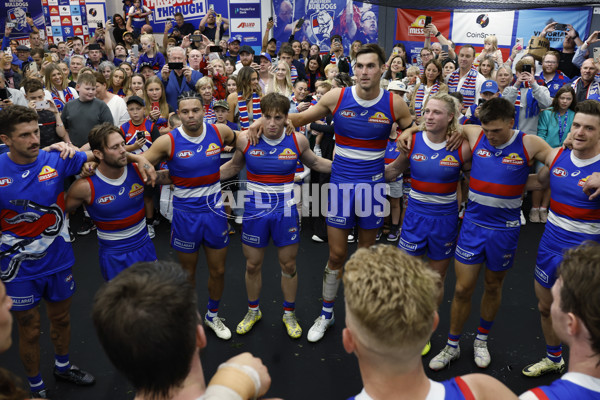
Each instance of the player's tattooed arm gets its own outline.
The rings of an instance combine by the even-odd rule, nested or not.
[[[156,172],[157,176],[155,184],[158,185],[168,185],[172,184],[172,181],[168,170],[161,170]]]

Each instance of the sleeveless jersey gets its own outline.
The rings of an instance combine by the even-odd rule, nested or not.
[[[413,135],[412,146],[410,154],[411,188],[407,206],[413,211],[434,215],[458,214],[456,190],[463,162],[461,148],[451,151],[445,150],[445,142],[436,145],[428,140],[424,131],[420,131]]]
[[[469,200],[464,218],[478,225],[490,228],[512,228],[520,226],[520,216],[521,198],[529,173],[529,156],[523,144],[524,132],[514,131],[513,136],[502,148],[493,147],[482,132],[473,150],[472,167],[469,190]]]
[[[293,198],[293,182],[300,154],[295,134],[289,135],[284,135],[280,142],[274,145],[268,143],[263,135],[255,146],[249,143],[244,151],[247,171],[247,190],[256,194],[249,196],[249,201],[247,205],[249,209],[260,209],[257,194],[260,194],[260,201],[263,205],[267,204],[276,209],[281,210],[286,206],[286,202]]]
[[[355,87],[350,88],[343,88],[338,103],[333,111],[333,119],[336,145],[335,156],[332,165],[331,182],[382,182],[384,178],[384,156],[392,124],[396,119],[393,111],[392,94],[382,89],[379,96],[375,100],[365,101],[357,98]]]
[[[215,206],[221,202],[220,169],[220,155],[223,144],[222,138],[215,125],[203,124],[203,134],[199,137],[190,137],[179,128],[169,132],[171,143],[171,153],[168,158],[167,164],[174,187],[173,198],[173,208],[184,211],[199,212],[208,212],[215,209]]]
[[[32,163],[23,165],[14,163],[9,157],[7,153],[0,155],[0,229],[2,233],[0,245],[0,276],[3,282],[15,282],[31,280],[56,273],[70,267],[75,263],[71,244],[67,241],[69,237],[67,220],[64,215],[64,178],[78,173],[87,159],[85,153],[79,151],[73,158],[61,159],[59,152],[50,152],[40,151],[37,159]]]
[[[388,138],[388,140],[384,158],[384,162],[386,166],[392,163],[398,157],[400,153],[397,147],[397,141],[399,137],[398,135],[395,139]],[[402,181],[403,178],[401,173],[396,179],[395,182]]]
[[[143,196],[144,190],[144,185],[136,165],[128,164],[125,168],[122,176],[115,180],[107,178],[97,171],[95,175],[87,178],[90,185],[91,193],[90,204],[85,206],[97,227],[98,240],[101,248],[105,246],[113,250],[125,250],[138,247],[142,244],[147,234]]]
[[[586,240],[600,241],[600,198],[590,201],[587,195],[583,192],[582,188],[589,176],[594,172],[600,171],[600,154],[590,160],[578,160],[570,149],[561,149],[553,161],[550,171],[551,202],[546,229],[551,228],[555,233],[554,238],[569,247],[578,245]]]
[[[576,373],[568,372],[559,379],[556,380],[548,386],[541,386],[530,390],[518,397],[522,400],[578,400],[582,399],[595,400],[600,400],[600,379],[585,375],[581,373]]]
[[[131,151],[131,153],[135,154],[139,154],[148,150],[152,143],[151,131],[153,130],[154,124],[150,119],[145,118],[143,122],[139,125],[134,125],[131,120],[122,125],[120,129],[123,133],[125,137],[125,145],[131,145],[135,143],[137,139],[136,135],[138,131],[143,131],[145,135],[146,141],[142,148]]]
[[[461,377],[458,376],[442,382],[437,382],[430,380],[431,387],[427,397],[428,399],[441,400],[476,400],[471,390]],[[368,395],[364,389],[363,389],[360,394],[349,398],[348,400],[372,400],[372,398]]]

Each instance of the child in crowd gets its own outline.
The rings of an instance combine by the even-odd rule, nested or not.
[[[162,53],[158,52],[158,47],[152,34],[143,34],[140,38],[140,54],[139,59],[137,64],[138,66],[137,72],[141,72],[140,70],[140,66],[145,63],[149,63],[152,68],[153,72],[156,74],[160,73],[165,64],[165,59]]]

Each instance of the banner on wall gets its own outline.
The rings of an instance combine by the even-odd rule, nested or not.
[[[68,37],[76,36],[82,38],[86,44],[89,40],[89,29],[87,21],[87,9],[85,4],[85,0],[42,0],[43,7],[46,20],[46,30],[47,40],[49,44],[66,41]]]
[[[424,32],[425,20],[428,15],[432,18],[432,22],[446,38],[450,37],[451,21],[451,12],[426,11],[420,10],[397,9],[397,17],[395,42],[399,41],[404,43],[408,62],[414,64],[418,62],[420,50],[423,46],[425,38]]]
[[[451,39],[458,44],[471,44],[475,46],[483,46],[485,38],[491,35],[495,35],[499,46],[511,47],[513,41],[513,37],[512,33],[515,20],[515,12],[510,11],[506,12],[496,12],[484,13],[478,12],[474,13],[460,12],[453,13]]]
[[[183,14],[185,22],[188,22],[198,27],[201,20],[206,14],[211,5],[216,13],[229,20],[229,10],[227,1],[217,0],[144,0],[142,4],[152,10],[152,14],[149,19],[155,33],[160,32],[164,32],[165,24],[173,19],[175,14],[179,12]]]
[[[92,36],[93,36],[98,25],[98,23],[102,23],[105,27],[106,19],[106,4],[103,2],[87,2],[87,18],[90,34]]]
[[[231,36],[239,36],[243,45],[250,45],[255,51],[257,55],[260,51],[262,46],[262,33],[261,10],[260,0],[230,0],[230,6],[229,10],[230,20],[230,32]]]
[[[515,37],[524,38],[526,44],[531,36],[538,36],[547,24],[554,22],[572,25],[574,29],[578,32],[583,41],[586,39],[591,25],[592,7],[576,8],[572,8],[523,10],[519,12],[518,22]],[[558,31],[548,33],[546,37],[550,43],[550,47],[562,50],[565,32]]]
[[[26,17],[27,13],[31,14],[35,26],[39,29],[43,38],[45,21],[41,0],[26,1],[20,0],[2,0],[0,3],[0,25],[3,30],[7,23],[12,23],[14,26],[10,38],[18,40],[20,44],[29,44],[29,34],[32,30],[26,21]]]
[[[298,40],[307,40],[311,43],[318,44],[322,52],[327,52],[330,48],[330,37],[337,34],[341,36],[346,55],[348,54],[351,44],[355,40],[359,40],[363,43],[378,43],[378,6],[367,3],[355,2],[351,0],[297,0],[293,1],[287,0],[273,0],[274,12],[274,36],[277,40],[279,45],[288,41],[298,21],[303,20],[302,27],[293,37]]]

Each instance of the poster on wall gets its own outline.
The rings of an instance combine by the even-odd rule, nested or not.
[[[433,23],[446,38],[450,38],[451,20],[451,12],[428,11],[403,9],[397,9],[397,16],[395,42],[404,42],[406,50],[407,61],[412,64],[417,64],[419,60],[419,53],[424,44],[425,36],[424,31],[425,21],[426,17],[431,17]]]
[[[582,40],[586,39],[590,28],[592,13],[592,8],[588,7],[581,8],[539,9],[519,11],[517,28],[515,37],[524,38],[527,44],[530,37],[539,35],[546,25],[553,22],[571,25],[578,33]],[[550,43],[550,47],[557,49],[562,50],[564,38],[566,32],[562,31],[555,31],[547,34],[546,36]]]
[[[49,44],[66,41],[68,37],[76,36],[82,38],[86,44],[89,40],[89,30],[87,22],[85,0],[42,0],[46,22],[46,28],[47,40]]]
[[[301,24],[301,28],[293,37],[298,40],[307,40],[320,46],[321,52],[328,52],[330,48],[330,38],[334,35],[340,35],[347,55],[353,40],[359,40],[363,43],[378,43],[378,19],[379,15],[378,6],[367,3],[355,2],[348,0],[273,0],[275,26],[273,35],[278,40],[278,46],[288,41],[296,26]]]
[[[98,26],[98,23],[102,23],[102,26],[105,26],[107,16],[106,15],[106,4],[103,2],[87,2],[87,18],[90,34],[92,37],[95,33],[95,31]]]
[[[260,51],[262,43],[261,22],[261,9],[260,0],[230,0],[230,8],[229,12],[230,18],[230,29],[231,35],[241,37],[243,45],[248,45],[254,48],[257,55]]]
[[[10,38],[18,40],[20,44],[29,44],[29,34],[32,28],[26,23],[26,18],[29,13],[35,25],[40,31],[43,38],[44,32],[45,21],[41,0],[26,1],[18,0],[2,0],[0,3],[0,26],[4,27],[8,24],[13,24],[13,29]]]
[[[179,12],[183,14],[185,22],[189,22],[196,27],[198,27],[202,19],[206,14],[208,9],[212,7],[216,13],[221,15],[224,18],[229,18],[229,10],[227,1],[219,0],[144,0],[143,5],[153,11],[149,19],[155,33],[163,33],[166,23],[173,20],[175,14]]]

